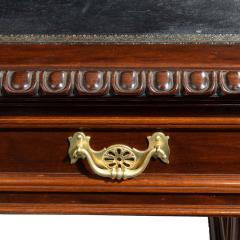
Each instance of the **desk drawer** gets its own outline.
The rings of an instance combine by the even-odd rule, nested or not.
[[[148,118],[141,118],[135,119],[126,117],[118,118],[97,118],[90,117],[86,118],[76,117],[6,117],[0,119],[1,128],[0,135],[0,191],[33,191],[96,192],[155,192],[224,193],[228,192],[235,193],[240,193],[240,161],[239,157],[240,147],[240,120],[233,118],[181,118],[159,118],[151,119],[151,125]],[[90,146],[97,151],[115,144],[123,144],[141,150],[146,150],[148,146],[147,141],[147,136],[151,136],[154,132],[162,132],[169,137],[170,154],[169,165],[158,159],[151,159],[144,172],[135,178],[124,180],[113,180],[96,175],[90,168],[88,162],[80,159],[76,164],[71,165],[68,154],[69,144],[68,137],[79,131],[84,132],[87,136],[91,136]]]

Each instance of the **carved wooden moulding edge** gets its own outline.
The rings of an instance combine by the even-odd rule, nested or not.
[[[152,96],[164,96],[181,97],[194,96],[217,97],[240,95],[240,70],[196,70],[190,69],[182,70],[150,69],[145,70],[138,69],[132,70],[126,69],[117,69],[111,70],[103,69],[85,70],[87,69],[71,70],[46,70],[0,70],[0,97],[18,96],[30,96],[34,97],[55,96],[80,97],[83,96],[100,96],[104,97],[125,96],[145,97]]]

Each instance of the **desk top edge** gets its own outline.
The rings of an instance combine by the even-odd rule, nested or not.
[[[68,45],[75,44],[133,44],[131,45],[140,44],[178,44],[182,45],[195,44],[207,44],[211,45],[220,44],[229,45],[240,44],[240,34],[91,34],[69,35],[60,34],[58,35],[28,34],[6,35],[0,35],[0,44],[70,44]]]

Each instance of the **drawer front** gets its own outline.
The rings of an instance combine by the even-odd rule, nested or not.
[[[88,118],[84,119],[79,117],[59,118],[10,118],[0,119],[1,128],[0,135],[0,191],[52,191],[103,192],[176,192],[223,193],[227,192],[240,193],[240,163],[239,159],[240,145],[240,132],[238,120],[234,119],[193,119],[168,119],[157,118],[151,125],[145,118],[136,120],[125,118],[101,119]],[[75,164],[70,164],[70,159],[68,154],[69,144],[68,137],[79,131],[84,132],[87,136],[91,136],[90,145],[93,150],[99,151],[112,145],[119,144],[140,150],[148,149],[147,136],[151,136],[155,132],[161,132],[170,137],[169,142],[170,152],[169,165],[158,159],[152,158],[143,173],[131,179],[123,180],[114,180],[96,175],[91,169],[86,159],[81,159]]]

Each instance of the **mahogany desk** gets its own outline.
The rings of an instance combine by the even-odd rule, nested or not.
[[[239,240],[240,190],[240,54],[239,2],[235,1],[181,1],[138,1],[134,0],[122,1],[28,1],[0,2],[0,196],[0,213],[93,214],[209,216],[211,240]]]

